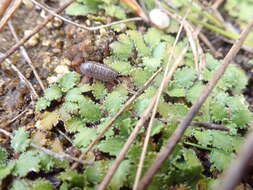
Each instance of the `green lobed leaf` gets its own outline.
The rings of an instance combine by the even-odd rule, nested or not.
[[[123,139],[119,137],[114,137],[107,139],[103,141],[99,144],[97,148],[101,151],[107,153],[108,153],[113,156],[114,156],[118,155],[122,148],[125,142],[124,139]]]
[[[225,152],[223,151],[214,149],[211,153],[210,152],[209,158],[212,164],[211,169],[211,171],[217,170],[221,172],[228,166],[231,161],[235,156],[234,154]]]
[[[153,27],[149,29],[144,35],[144,39],[147,44],[151,47],[153,48],[157,46],[158,44],[159,46],[159,44],[162,39],[162,36],[165,34],[162,32],[163,31],[156,28]]]
[[[2,147],[0,147],[0,167],[3,166],[5,166],[7,163],[7,159],[9,154],[8,153],[6,149]]]
[[[149,104],[152,98],[155,94],[156,93],[156,89],[154,88],[148,88],[136,101],[133,106],[135,113],[139,116],[141,116],[142,115]]]
[[[40,160],[41,171],[42,170],[46,172],[50,172],[52,168],[53,169],[56,165],[58,166],[56,161],[55,161],[56,159],[41,151],[38,151],[37,156]]]
[[[107,5],[104,7],[105,11],[106,14],[112,17],[115,17],[119,19],[126,19],[126,14],[124,10],[124,9],[119,6],[111,4]]]
[[[80,82],[80,75],[75,72],[70,72],[66,74],[61,78],[60,78],[59,82],[59,86],[60,86],[62,91],[65,92],[69,91],[71,89],[75,86]]]
[[[152,72],[156,71],[160,66],[161,63],[160,58],[147,57],[143,57],[143,64],[145,67],[147,69]]]
[[[123,34],[122,34],[120,35],[119,36],[119,41],[112,42],[110,45],[110,49],[111,48],[114,55],[122,60],[123,59],[128,59],[132,54],[133,44],[127,35]]]
[[[239,127],[237,128],[245,128],[246,125],[249,124],[252,119],[252,114],[249,110],[243,109],[242,110],[238,110],[234,112],[233,112],[232,116],[231,120],[232,119],[231,121]]]
[[[13,161],[9,161],[11,162],[8,162],[7,166],[0,165],[0,180],[2,180],[12,173],[13,170],[15,166],[15,162]]]
[[[167,52],[167,43],[163,42],[161,43],[157,46],[155,47],[153,53],[153,57],[160,60],[165,60],[166,57],[168,53]]]
[[[131,73],[131,71],[132,67],[128,61],[123,61],[115,60],[111,65],[110,63],[110,67],[111,67],[120,73],[120,74],[125,75],[130,75]]]
[[[74,117],[70,119],[65,122],[65,127],[66,131],[70,132],[70,133],[78,131],[82,128],[86,126],[84,121],[80,118],[78,117]]]
[[[160,133],[164,127],[164,124],[160,121],[156,119],[155,121],[154,119],[153,128],[152,126],[151,136],[153,136]]]
[[[93,184],[97,184],[101,181],[103,177],[106,173],[108,170],[110,161],[109,163],[109,161],[101,160],[96,162],[95,162],[93,166],[89,167],[85,170],[85,175],[87,176],[87,180],[91,183]]]
[[[130,161],[128,160],[123,160],[121,164],[116,172],[113,177],[109,185],[109,188],[112,190],[117,190],[121,188],[122,186],[123,188],[124,183],[127,179],[127,176],[130,172]]]
[[[92,86],[92,93],[96,99],[102,99],[106,96],[107,92],[107,89],[106,89],[104,84],[100,81],[96,80],[96,81]]]
[[[96,127],[97,131],[97,133],[99,133],[104,130],[104,129],[108,123],[110,119],[111,118],[106,118],[108,119],[101,119],[101,123]],[[104,135],[106,137],[110,137],[114,135],[114,130],[112,126]]]
[[[24,128],[19,128],[16,132],[15,130],[15,134],[11,141],[11,145],[12,147],[15,151],[16,152],[21,152],[25,151],[27,147],[28,147],[30,142],[29,135],[25,130]]]
[[[193,104],[194,102],[195,104],[195,102],[201,94],[204,88],[204,85],[200,83],[198,83],[196,84],[188,90],[186,94],[186,98],[189,102]]]
[[[85,148],[83,147],[86,147],[96,136],[96,129],[94,128],[89,128],[85,127],[81,129],[80,129],[76,135],[75,134],[74,145],[76,146]]]
[[[185,97],[186,95],[186,89],[181,87],[178,87],[174,81],[172,81],[169,85],[167,89],[167,94],[172,97]]]
[[[127,91],[124,89],[115,89],[114,91],[107,95],[107,97],[105,99],[104,105],[106,110],[108,111],[109,115],[113,115],[117,113],[122,106],[125,101],[126,101],[128,97],[127,95]]]
[[[27,175],[30,171],[38,172],[40,168],[40,164],[39,166],[40,161],[39,157],[36,155],[37,153],[33,151],[29,151],[22,153],[19,158],[16,162],[16,164],[14,170],[14,175],[21,177],[23,177]]]
[[[74,2],[75,3],[73,3],[65,9],[67,15],[74,16],[84,16],[88,14],[95,14],[98,9],[98,7],[99,3],[92,3],[94,4],[89,3],[89,0],[85,0],[87,1],[83,1],[83,4]],[[96,2],[95,0],[94,2]]]
[[[29,190],[30,188],[29,183],[27,181],[23,180],[14,180],[14,182],[12,184],[11,190]]]
[[[85,182],[84,175],[80,174],[76,171],[70,170],[64,172],[63,173],[62,171],[58,177],[60,180],[69,184],[71,184],[71,186],[76,187],[83,187],[84,185],[84,180]]]
[[[77,103],[71,102],[66,102],[62,105],[62,109],[66,110],[64,111],[69,113],[72,114],[77,114],[79,111],[79,105]]]
[[[193,69],[188,67],[184,67],[184,68],[177,70],[174,75],[174,79],[177,84],[177,86],[185,88],[187,88],[191,87],[194,83],[194,82],[197,78],[196,71]]]
[[[80,110],[79,112],[80,114],[86,121],[91,122],[95,122],[100,120],[101,116],[101,114],[100,109],[98,104],[96,104],[90,100],[86,99],[80,103]]]
[[[36,103],[35,109],[36,111],[40,111],[44,110],[48,107],[50,106],[50,100],[49,102],[46,98],[42,97],[43,98],[39,98],[39,99]]]
[[[145,56],[150,56],[151,54],[151,49],[146,45],[144,41],[141,33],[137,31],[133,30],[129,30],[131,31],[127,31],[127,35],[129,36],[131,40],[133,40],[135,47],[137,50],[138,54],[140,57]]]
[[[228,114],[226,110],[227,110],[225,106],[226,105],[221,104],[223,103],[217,102],[213,102],[215,103],[211,104],[211,108],[210,112],[212,115],[212,117],[213,121],[218,122],[226,120],[228,118]]]
[[[131,71],[131,76],[133,79],[134,84],[138,87],[142,87],[149,78],[151,77],[152,73],[146,69],[138,68],[136,68]]]
[[[51,183],[47,180],[42,179],[38,179],[34,181],[33,180],[31,187],[31,189],[38,190],[53,190],[54,188],[52,183]]]
[[[47,89],[46,89],[44,97],[49,101],[56,100],[62,97],[62,93],[60,88],[56,85],[54,85],[52,86]]]
[[[74,88],[68,91],[65,97],[66,102],[67,101],[76,102],[80,102],[84,100],[85,99],[83,95],[81,94],[87,92],[91,90],[91,87],[87,85],[82,85],[84,86]]]

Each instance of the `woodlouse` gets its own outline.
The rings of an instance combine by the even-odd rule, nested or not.
[[[118,72],[111,68],[106,65],[96,62],[92,61],[88,61],[80,65],[80,69],[81,73],[85,75],[85,76],[92,77],[99,80],[107,82],[110,82],[116,79],[119,74]]]

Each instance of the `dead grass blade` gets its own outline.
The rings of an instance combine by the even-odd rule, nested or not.
[[[164,74],[163,79],[159,88],[155,102],[152,112],[151,117],[147,130],[141,155],[137,171],[133,188],[133,190],[136,190],[138,186],[139,181],[142,173],[142,170],[145,158],[152,129],[154,120],[156,115],[159,101],[163,91],[166,86],[168,86],[168,84],[172,78],[173,74],[176,70],[176,69],[179,65],[180,62],[175,62],[177,63],[172,64],[172,59],[174,55],[176,47],[176,43],[177,44],[181,33],[183,28],[183,24],[182,24],[185,20],[187,16],[189,13],[189,11],[188,10],[182,22],[178,32],[169,56],[167,64],[165,70]],[[172,66],[169,72],[170,65],[172,65]]]

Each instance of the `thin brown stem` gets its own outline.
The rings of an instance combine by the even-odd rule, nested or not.
[[[170,155],[176,145],[182,136],[192,120],[199,110],[202,105],[205,101],[219,80],[223,75],[229,65],[233,59],[240,49],[243,43],[253,27],[253,17],[252,19],[248,25],[245,29],[241,34],[239,38],[233,46],[225,57],[222,64],[220,66],[206,86],[205,90],[201,93],[201,95],[196,102],[191,108],[184,119],[180,124],[172,135],[169,139],[165,147],[159,154],[154,162],[145,174],[141,181],[139,185],[138,190],[142,190],[146,189],[149,184],[151,183],[154,176],[158,171],[161,167],[163,163]]]
[[[46,24],[54,18],[54,16],[53,15],[49,15],[45,20],[34,28],[29,34],[25,36],[18,42],[8,50],[7,51],[4,56],[0,57],[0,64],[7,58],[11,55],[21,46],[34,35],[40,31]],[[60,13],[61,12],[72,3],[76,0],[70,0],[66,2],[65,2],[61,7],[56,10],[56,13]]]
[[[215,130],[226,131],[230,131],[230,129],[226,127],[225,127],[222,125],[211,123],[201,122],[197,122],[193,121],[188,125],[191,126],[198,127],[206,129]],[[172,121],[175,121],[171,119],[166,120],[162,119],[157,119],[164,123],[168,123]],[[176,120],[176,122],[180,123],[183,120]]]
[[[229,128],[224,127],[224,126],[212,123],[198,122],[194,122],[193,120],[190,124],[190,125],[203,128],[208,129],[215,130],[226,131],[230,131]],[[183,120],[178,121],[180,122]]]

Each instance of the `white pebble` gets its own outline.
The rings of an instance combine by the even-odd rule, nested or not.
[[[168,15],[163,11],[160,9],[156,8],[152,10],[151,10],[149,14],[149,15],[151,22],[159,28],[162,29],[164,29],[168,27],[170,23],[170,19]]]

